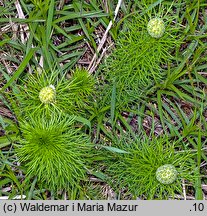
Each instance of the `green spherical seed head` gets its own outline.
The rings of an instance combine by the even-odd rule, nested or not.
[[[46,104],[50,104],[54,102],[55,100],[55,96],[56,94],[55,87],[52,85],[45,87],[40,90],[39,94],[39,98],[42,103]]]
[[[163,20],[159,18],[154,18],[152,19],[148,22],[147,29],[148,32],[151,36],[155,38],[159,38],[162,37],[165,31],[165,25]]]
[[[172,165],[171,164],[167,164],[165,165],[164,165],[158,168],[156,172],[156,177],[159,182],[163,184],[170,184],[174,182],[177,178],[178,173],[177,172],[176,168]]]

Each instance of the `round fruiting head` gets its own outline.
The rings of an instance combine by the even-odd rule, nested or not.
[[[174,182],[177,178],[178,173],[177,172],[176,168],[172,165],[171,164],[167,164],[162,166],[161,166],[157,169],[156,173],[156,177],[159,182],[163,184],[170,184]]]
[[[149,34],[150,35],[154,38],[158,38],[162,37],[165,31],[165,26],[164,21],[160,18],[155,18],[151,19],[148,23],[147,28],[147,30]]]
[[[39,98],[42,103],[46,104],[50,104],[55,102],[55,98],[56,94],[55,87],[52,85],[45,87],[40,90],[39,94]]]

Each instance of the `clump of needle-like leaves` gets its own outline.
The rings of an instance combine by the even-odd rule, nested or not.
[[[179,28],[173,22],[173,17],[167,15],[163,17],[160,17],[153,13],[149,15],[135,15],[128,18],[124,23],[124,27],[116,42],[116,46],[111,55],[107,59],[104,67],[105,77],[110,87],[116,85],[116,98],[118,103],[122,106],[140,97],[140,95],[145,94],[148,89],[156,84],[161,83],[166,74],[166,65],[174,59],[172,51],[175,47],[180,45],[177,35]]]
[[[69,114],[77,114],[84,113],[85,109],[88,105],[93,94],[94,87],[95,83],[95,79],[89,74],[87,70],[76,68],[67,79],[64,73],[63,75],[60,71],[53,71],[50,73],[46,71],[36,72],[32,74],[28,75],[27,79],[20,85],[18,87],[15,97],[17,100],[19,108],[16,111],[21,110],[21,113],[37,113],[44,112],[48,113],[57,112],[57,113],[62,112]]]
[[[175,197],[175,193],[182,194],[182,180],[192,182],[195,178],[194,173],[196,169],[196,166],[193,159],[194,155],[187,151],[179,151],[180,142],[171,140],[165,136],[160,138],[156,137],[149,138],[145,135],[143,138],[129,139],[125,137],[117,139],[117,143],[114,143],[113,147],[120,149],[119,153],[113,154],[113,162],[108,170],[108,174],[113,177],[112,185],[117,190],[126,189],[135,197],[143,196],[146,199],[167,199]]]
[[[34,116],[27,119],[20,123],[20,128],[22,132],[22,138],[17,146],[17,154],[21,163],[25,164],[27,176],[33,177],[36,176],[38,181],[46,188],[54,190],[63,189],[67,189],[73,186],[78,186],[81,180],[85,180],[87,169],[92,160],[93,150],[93,146],[90,142],[89,137],[78,129],[74,127],[74,119],[73,117],[57,115],[52,115],[50,119],[44,119],[44,116],[40,115],[38,116]]]

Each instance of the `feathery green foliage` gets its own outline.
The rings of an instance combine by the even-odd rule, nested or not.
[[[109,176],[113,176],[114,181],[112,181],[112,185],[116,185],[116,189],[121,189],[125,188],[135,196],[135,197],[143,195],[146,199],[168,199],[169,197],[173,197],[177,193],[182,193],[182,179],[192,182],[194,179],[193,174],[196,168],[195,163],[193,159],[193,155],[188,151],[180,151],[179,146],[180,144],[175,141],[171,140],[167,137],[152,137],[152,139],[148,138],[146,135],[142,138],[138,138],[135,140],[130,139],[122,138],[114,144],[114,146],[123,150],[127,153],[119,153],[115,154],[112,165],[108,169]],[[177,177],[174,181],[169,184],[164,184],[158,181],[156,174],[157,170],[162,166],[168,164],[174,166],[177,172]]]
[[[14,94],[14,99],[17,99],[17,105],[15,101],[13,106],[16,112],[18,112],[20,116],[23,114],[32,112],[39,113],[43,111],[49,114],[49,115],[53,112],[64,112],[70,114],[83,113],[86,107],[89,102],[89,97],[92,96],[95,83],[95,81],[93,77],[89,75],[88,71],[79,69],[74,70],[74,71],[69,79],[66,79],[65,76],[58,71],[53,71],[51,74],[45,71],[37,72],[36,70],[35,74],[28,75],[28,79],[26,80],[18,86],[20,88]]]
[[[16,145],[17,149],[16,150],[20,161],[24,164],[27,169],[27,175],[32,176],[36,176],[38,181],[42,183],[45,188],[52,189],[63,189],[80,184],[80,181],[86,179],[86,170],[92,158],[93,146],[90,142],[89,137],[74,127],[74,120],[68,116],[63,116],[53,115],[50,119],[46,121],[43,116],[39,115],[28,119],[20,123],[23,138],[21,139],[20,144]]]
[[[162,17],[163,22],[161,27],[166,28],[162,30],[160,37],[152,37],[149,33],[149,22],[154,19],[150,19],[158,15],[152,13],[149,15],[135,15],[125,20],[123,31],[120,34],[119,38],[116,42],[116,47],[111,56],[107,58],[104,71],[106,79],[111,86],[116,82],[117,90],[117,102],[122,105],[141,97],[139,96],[146,93],[147,88],[154,86],[158,83],[160,83],[166,75],[166,70],[162,66],[170,62],[175,58],[172,55],[172,50],[180,45],[179,39],[177,35],[180,28],[176,25],[173,22],[174,17],[168,14]]]
[[[92,100],[88,100],[93,98],[91,97],[94,96],[95,84],[95,80],[93,76],[89,74],[89,72],[85,69],[76,68],[73,72],[72,70],[71,81],[73,85],[74,86],[70,87],[70,88],[74,95],[73,97],[72,97],[75,102],[75,103],[79,109],[85,108],[83,107],[85,106],[86,108],[86,101],[89,105]],[[82,103],[85,102],[84,104]]]

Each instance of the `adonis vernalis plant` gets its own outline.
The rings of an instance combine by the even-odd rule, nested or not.
[[[145,94],[146,90],[147,89],[161,82],[166,74],[165,68],[162,66],[166,65],[174,59],[172,52],[180,43],[178,36],[179,27],[173,23],[174,17],[167,14],[162,17],[158,17],[158,15],[151,11],[149,15],[138,15],[130,17],[124,22],[124,28],[116,42],[116,48],[106,60],[104,72],[107,80],[111,86],[116,83],[117,102],[121,105],[129,103],[129,102],[137,99],[140,95]]]
[[[28,75],[28,79],[24,81],[22,85],[18,85],[20,91],[15,93],[18,103],[18,106],[13,105],[15,110],[19,106],[23,112],[23,113],[44,112],[50,113],[55,112],[63,112],[69,114],[84,113],[84,110],[90,102],[93,92],[95,83],[95,79],[90,75],[87,70],[77,68],[72,72],[71,76],[67,79],[63,74],[58,71],[54,71],[50,73],[45,71],[40,72],[36,72],[33,74]]]
[[[20,127],[22,132],[22,138],[16,149],[20,162],[25,165],[27,170],[26,172],[28,176],[32,177],[36,176],[39,182],[48,189],[56,190],[61,189],[66,189],[79,184],[81,180],[85,180],[87,169],[90,165],[93,157],[93,146],[90,142],[90,138],[78,129],[74,127],[74,118],[68,116],[56,115],[52,115],[50,119],[44,119],[44,116],[39,115],[31,117],[20,123]]]
[[[116,185],[115,188],[120,190],[124,188],[134,195],[134,197],[143,196],[147,199],[168,199],[175,196],[175,193],[182,194],[182,179],[190,182],[194,181],[193,174],[196,168],[193,159],[193,155],[188,152],[174,150],[178,147],[176,141],[172,141],[165,137],[160,138],[154,137],[151,139],[145,136],[143,139],[132,140],[122,139],[113,145],[126,153],[118,153],[114,157],[112,165],[109,167],[108,172],[110,176],[113,176],[114,181],[112,182],[112,186]]]

